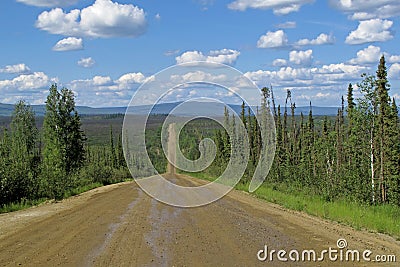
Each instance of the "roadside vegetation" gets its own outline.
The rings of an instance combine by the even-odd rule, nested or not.
[[[287,209],[304,212],[310,215],[329,220],[353,227],[358,230],[364,230],[388,234],[400,240],[400,229],[399,225],[400,215],[400,207],[388,204],[378,205],[370,205],[344,199],[338,199],[334,201],[328,201],[319,195],[311,194],[293,187],[290,188],[282,184],[274,184],[264,183],[261,187],[251,194],[268,202],[276,204]],[[201,179],[210,181],[214,181],[217,177],[208,175],[203,172],[201,173],[186,173],[184,174]],[[240,183],[235,186],[236,190],[248,192],[249,183]]]
[[[353,95],[353,85],[349,83],[347,97],[341,98],[341,105],[335,117],[317,117],[313,115],[311,103],[309,113],[295,116],[296,105],[292,99],[292,94],[288,90],[285,105],[276,107],[272,88],[263,87],[262,92],[263,98],[261,102],[260,112],[272,112],[275,121],[277,146],[273,165],[264,183],[254,194],[259,197],[291,209],[304,211],[317,216],[348,224],[357,228],[364,228],[400,237],[400,126],[398,110],[395,100],[389,96],[390,86],[388,81],[384,57],[382,55],[376,75],[363,74],[357,86],[362,94],[357,100]],[[230,158],[231,147],[228,132],[218,128],[213,135],[209,132],[197,135],[182,135],[185,139],[191,136],[192,140],[180,143],[191,144],[196,149],[202,138],[212,136],[217,146],[217,156],[212,165],[201,173],[189,174],[201,178],[213,180],[222,173]],[[237,188],[246,191],[258,162],[261,145],[259,126],[247,106],[242,105],[241,119],[246,127],[250,144],[250,159],[244,176]],[[228,130],[236,126],[234,119],[226,110],[225,119]],[[197,159],[200,155],[187,148],[182,151],[189,159]],[[198,127],[188,125],[185,132],[200,131]]]
[[[123,154],[121,133],[115,134],[110,126],[108,132],[110,141],[99,144],[88,145],[86,136],[82,130],[81,119],[75,108],[75,100],[72,91],[65,88],[58,90],[57,85],[52,85],[46,103],[46,114],[43,120],[41,130],[38,129],[35,115],[30,106],[22,100],[17,103],[11,119],[10,127],[5,128],[0,137],[0,212],[9,212],[35,205],[48,199],[54,199],[59,200],[63,198],[78,194],[96,187],[122,181],[130,177]]]
[[[272,88],[263,87],[260,112],[271,112],[275,121],[277,146],[273,165],[264,183],[253,195],[288,208],[306,212],[313,215],[347,224],[358,229],[367,229],[400,237],[400,125],[397,104],[389,95],[390,89],[384,58],[382,56],[376,75],[364,74],[357,86],[362,94],[356,99],[353,94],[353,85],[349,83],[347,95],[337,102],[341,105],[336,116],[314,116],[311,103],[309,113],[295,116],[296,105],[292,98],[292,93],[288,91],[284,106],[276,106]],[[36,126],[35,117],[29,105],[22,101],[16,104],[10,127],[0,137],[0,213],[23,208],[47,199],[61,199],[98,186],[121,181],[130,176],[122,151],[121,125],[123,116],[119,114],[109,117],[83,117],[84,125],[76,111],[72,92],[66,88],[59,91],[54,84],[50,90],[46,106],[46,114],[40,131]],[[214,122],[204,119],[197,119],[186,124],[179,137],[179,144],[184,156],[193,160],[201,156],[197,146],[205,138],[213,139],[217,147],[217,157],[204,172],[188,174],[202,179],[213,180],[224,171],[230,159],[231,147],[229,134]],[[259,130],[254,114],[243,104],[240,116],[246,128],[250,145],[250,156],[245,174],[237,188],[246,191],[257,165],[262,145]],[[146,132],[146,145],[149,156],[159,173],[165,172],[167,163],[161,144],[161,125],[166,116],[153,116]],[[130,164],[136,168],[141,178],[149,168],[143,165],[141,159],[133,155]],[[227,129],[233,129],[237,124],[226,109],[224,116]],[[87,140],[82,128],[93,138]]]

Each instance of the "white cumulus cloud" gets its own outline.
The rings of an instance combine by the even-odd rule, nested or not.
[[[133,84],[140,84],[146,81],[149,78],[147,78],[140,72],[136,73],[129,73],[122,75],[118,80],[117,78],[116,82],[121,88],[128,88]]]
[[[53,82],[57,80],[53,79],[50,79],[45,73],[41,72],[35,72],[31,74],[23,74],[13,79],[9,80],[0,80],[0,91],[5,90],[14,91],[33,90],[47,87]]]
[[[335,40],[335,39],[332,35],[324,34],[326,33],[322,33],[316,38],[311,40],[309,39],[301,39],[294,44],[302,46],[309,45],[316,45],[333,44]]]
[[[108,0],[97,0],[91,5],[81,10],[75,9],[67,13],[59,7],[51,10],[42,12],[38,17],[36,23],[36,27],[53,34],[58,34],[68,36],[83,36],[99,38],[120,37],[136,37],[142,34],[146,31],[147,25],[146,16],[144,10],[130,4],[121,4]]]
[[[2,73],[17,74],[26,74],[30,73],[30,69],[26,64],[22,63],[19,64],[12,65],[8,65],[3,68],[0,68],[0,72]]]
[[[344,12],[350,14],[350,18],[356,20],[365,20],[375,18],[388,18],[398,16],[400,15],[400,2],[397,0],[376,0],[372,1],[360,0],[330,0],[331,5]]]
[[[215,62],[223,64],[233,65],[236,61],[238,57],[240,54],[240,52],[235,50],[229,49],[222,49],[220,50],[214,50],[210,51],[208,56],[207,57],[206,61]]]
[[[138,85],[144,82],[148,79],[150,79],[154,76],[147,77],[140,72],[135,73],[127,73],[114,80],[109,76],[95,76],[91,79],[79,80],[74,80],[69,83],[69,86],[74,90],[81,91],[81,93],[86,92],[111,91],[116,92],[129,90]]]
[[[337,101],[343,93],[349,82],[353,83],[359,80],[362,73],[367,73],[373,71],[371,68],[364,66],[352,65],[344,63],[336,63],[338,64],[323,65],[319,67],[306,67],[302,66],[292,67],[283,67],[276,71],[266,70],[259,70],[245,73],[245,76],[257,83],[260,87],[270,83],[274,86],[276,99],[284,102],[286,89],[292,90],[297,104],[302,105],[308,104],[309,100],[313,100],[318,99],[319,104],[323,103],[327,105],[332,105],[333,101]],[[325,101],[320,101],[325,97]]]
[[[258,9],[272,9],[275,15],[285,15],[290,13],[299,11],[302,5],[314,2],[314,0],[236,0],[228,5],[228,8],[234,10],[244,11],[249,8]]]
[[[389,63],[399,63],[400,61],[400,55],[388,55],[390,56],[386,56],[386,61]]]
[[[95,64],[95,60],[93,58],[89,57],[87,58],[82,58],[76,63],[80,66],[85,68],[89,68],[91,67]]]
[[[65,38],[57,42],[53,48],[53,51],[67,51],[82,50],[83,48],[83,42],[82,38],[68,37],[69,38]]]
[[[289,54],[289,61],[295,64],[299,65],[310,66],[312,62],[313,56],[312,57],[313,52],[310,48],[309,50],[303,51],[291,51]]]
[[[283,59],[275,59],[272,64],[274,66],[279,67],[286,66],[287,64],[287,60]]]
[[[286,34],[283,30],[279,30],[274,32],[269,31],[264,35],[262,35],[259,39],[257,43],[257,47],[260,48],[277,48],[284,47],[288,45],[288,39]]]
[[[82,79],[70,81],[67,85],[68,88],[79,94],[79,98],[77,100],[79,104],[93,106],[123,106],[128,104],[132,96],[132,94],[141,84],[149,79],[155,78],[153,76],[147,77],[138,71],[137,73],[127,73],[116,79],[114,79],[109,76],[95,76],[89,79]]]
[[[188,62],[199,61],[214,62],[218,63],[231,65],[235,64],[236,61],[240,54],[240,52],[232,49],[222,49],[220,50],[213,50],[211,51],[206,55],[201,52],[197,51],[189,51],[185,52],[179,56],[176,57],[176,60],[177,64],[188,63]]]
[[[388,71],[388,77],[391,79],[400,80],[400,65],[399,63],[395,63],[391,65]]]
[[[389,20],[375,19],[369,19],[371,20],[360,21],[358,28],[350,33],[346,38],[346,44],[360,44],[374,42],[384,42],[389,40],[393,38],[392,32],[390,30],[393,24],[393,22]]]
[[[112,85],[113,82],[112,81],[111,77],[107,76],[94,76],[93,79],[93,85],[99,86],[103,86]]]
[[[392,55],[386,52],[381,51],[381,48],[373,45],[369,45],[368,47],[358,51],[357,54],[356,58],[351,59],[349,62],[351,64],[357,64],[361,65],[366,64],[378,64],[381,56],[384,55],[386,59],[386,62],[391,63],[399,63],[400,61],[400,55]]]
[[[176,83],[195,82],[201,81],[214,82],[218,83],[219,82],[223,82],[227,80],[227,76],[223,74],[217,74],[215,75],[207,72],[201,71],[197,71],[193,72],[189,72],[182,75],[171,75],[171,81],[172,81]]]
[[[185,52],[179,56],[176,57],[176,60],[177,64],[185,63],[189,62],[198,61],[204,61],[206,60],[206,56],[201,52],[197,51],[189,51]]]
[[[350,60],[349,63],[354,64],[366,64],[377,63],[382,55],[381,49],[382,48],[371,45],[368,47],[357,52],[357,57],[353,59]]]

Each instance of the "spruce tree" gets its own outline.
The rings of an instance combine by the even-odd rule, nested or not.
[[[116,167],[117,160],[115,148],[114,143],[114,137],[112,125],[110,125],[110,148],[109,146],[110,152],[110,163],[111,167]]]
[[[241,106],[241,110],[240,117],[243,123],[247,130],[248,125],[247,127],[246,116],[246,106],[244,101],[243,101]]]
[[[377,78],[376,82],[377,84],[377,93],[379,109],[378,118],[378,124],[379,134],[378,136],[379,140],[380,162],[380,179],[381,201],[386,203],[386,174],[387,170],[386,165],[386,154],[390,148],[388,146],[388,138],[387,133],[389,109],[389,105],[390,99],[388,93],[390,87],[388,83],[387,76],[387,72],[385,58],[382,54],[378,68],[377,73]]]
[[[389,149],[387,153],[387,161],[388,171],[387,169],[389,175],[388,180],[388,202],[395,204],[400,206],[400,123],[398,109],[395,99],[393,98],[389,113],[388,120],[388,127],[387,131],[388,137],[388,143]]]

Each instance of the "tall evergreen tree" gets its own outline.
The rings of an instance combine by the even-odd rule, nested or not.
[[[122,167],[126,167],[126,163],[123,150],[122,139],[122,134],[121,132],[118,136],[117,144],[116,149],[117,162],[117,166],[120,168]]]
[[[395,99],[393,98],[389,113],[388,120],[388,127],[387,131],[388,135],[388,147],[390,148],[387,152],[387,161],[388,171],[387,169],[389,175],[388,180],[388,202],[395,204],[400,206],[400,123],[398,109]]]
[[[241,110],[240,117],[243,123],[246,128],[249,126],[247,126],[246,117],[246,106],[244,101],[243,101],[241,106]]]
[[[348,107],[347,111],[348,113],[353,110],[354,110],[355,106],[354,98],[353,93],[353,87],[351,83],[350,83],[348,87],[347,96],[347,109]]]
[[[117,160],[115,148],[114,143],[114,137],[112,125],[110,125],[110,146],[109,144],[110,150],[110,164],[112,167],[116,167]]]
[[[378,68],[377,73],[377,81],[376,79],[377,87],[377,93],[379,109],[378,118],[378,124],[379,134],[378,136],[379,140],[380,162],[380,179],[381,201],[386,203],[386,168],[385,164],[386,158],[386,153],[388,153],[388,138],[387,134],[388,120],[390,100],[388,93],[390,87],[387,78],[387,72],[385,58],[382,54]]]

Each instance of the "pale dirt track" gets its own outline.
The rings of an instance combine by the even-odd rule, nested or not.
[[[46,204],[23,211],[0,215],[0,266],[192,266],[301,266],[305,263],[258,262],[256,253],[266,245],[273,249],[299,249],[308,249],[321,250],[330,247],[336,248],[336,240],[341,237],[346,239],[350,249],[370,249],[376,254],[396,254],[400,259],[400,243],[384,235],[356,231],[350,228],[315,218],[298,212],[288,211],[277,206],[262,201],[242,192],[233,191],[219,201],[203,207],[193,208],[177,208],[160,203],[146,195],[135,183],[131,182],[100,188],[60,202]],[[197,185],[205,182],[181,176],[177,177],[167,177],[183,185]],[[306,266],[354,266],[354,263],[332,262],[314,263]],[[398,266],[399,262],[395,265],[363,263],[359,266]]]

